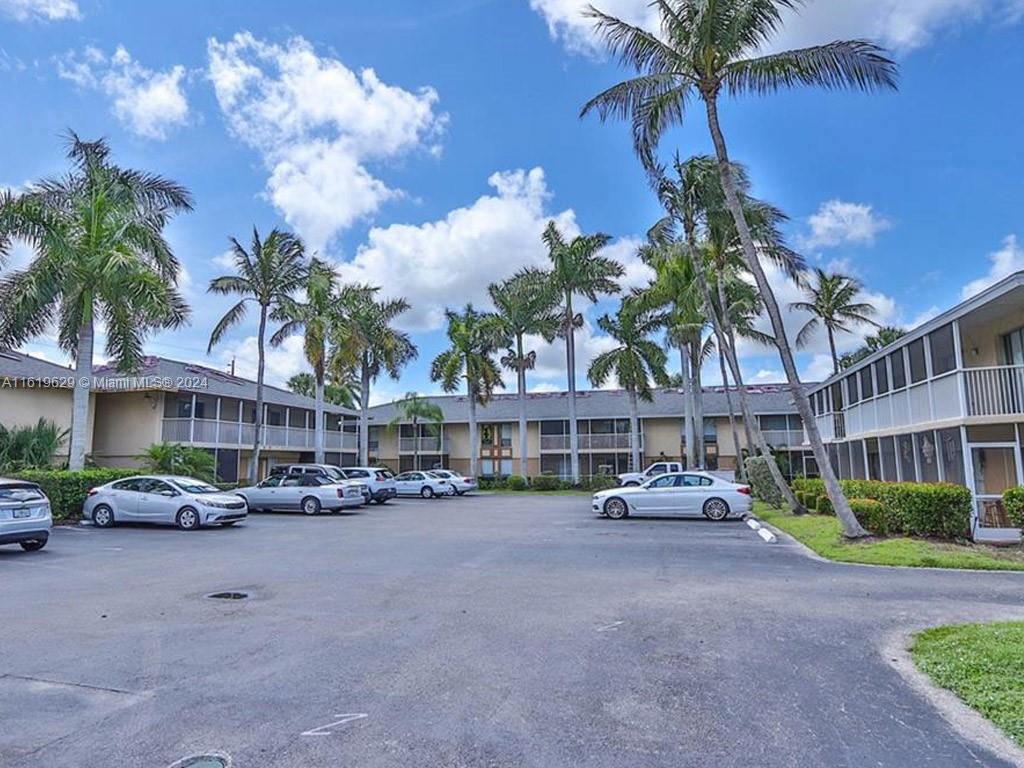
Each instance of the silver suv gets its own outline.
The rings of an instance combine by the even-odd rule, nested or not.
[[[0,478],[0,544],[18,544],[26,551],[36,551],[42,549],[47,543],[52,526],[52,519],[50,502],[38,484],[19,480]]]
[[[272,467],[270,471],[271,476],[292,474],[311,475],[326,478],[332,482],[344,486],[357,485],[366,505],[371,501],[372,495],[367,484],[360,479],[349,476],[345,471],[335,465],[310,463],[301,463],[297,464],[283,464]]]
[[[382,467],[343,467],[342,470],[348,478],[365,483],[369,489],[370,497],[378,504],[383,504],[397,496],[397,488],[395,477],[391,471]]]

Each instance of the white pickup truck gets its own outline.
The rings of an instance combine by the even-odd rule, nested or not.
[[[653,464],[644,471],[639,473],[624,473],[617,476],[621,486],[637,486],[651,479],[664,474],[682,472],[684,468],[680,462],[660,462]]]

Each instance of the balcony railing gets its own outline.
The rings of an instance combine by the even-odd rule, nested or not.
[[[450,442],[448,438],[434,437],[427,436],[425,437],[399,437],[399,449],[400,453],[449,453]]]
[[[964,369],[965,390],[968,416],[991,416],[1018,415],[1024,413],[1024,366],[1002,366]]]
[[[802,446],[806,442],[803,430],[762,430],[762,434],[769,445],[775,447],[779,447]]]
[[[628,450],[632,447],[631,434],[595,434],[585,433],[579,435],[579,450],[588,451]],[[570,435],[541,435],[541,450],[566,452],[570,450]]]
[[[166,442],[187,443],[225,447],[244,447],[252,445],[254,438],[254,424],[205,419],[165,418],[162,424],[162,439]],[[315,446],[315,431],[310,429],[272,425],[263,425],[263,447],[273,449],[312,450]],[[355,451],[359,447],[356,433],[327,430],[324,434],[324,446],[327,451]]]

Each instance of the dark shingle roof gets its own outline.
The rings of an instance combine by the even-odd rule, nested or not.
[[[42,378],[67,377],[74,373],[69,368],[15,351],[0,350],[0,377],[17,377],[37,380]]]
[[[628,414],[628,399],[625,390],[591,390],[577,393],[577,417],[582,419],[591,418],[625,418]],[[788,386],[784,385],[747,386],[755,414],[792,414],[796,412]],[[566,419],[568,414],[568,394],[564,392],[550,393],[532,393],[527,395],[527,415],[530,420]],[[653,403],[639,402],[640,418],[682,417],[684,413],[684,397],[678,389],[656,390]],[[487,406],[477,406],[478,421],[515,421],[518,417],[518,397],[514,394],[501,394],[494,397]],[[430,402],[440,407],[444,414],[446,422],[468,422],[467,397],[460,395],[424,397]],[[704,388],[704,413],[708,417],[729,415],[724,387]],[[395,403],[388,403],[370,408],[370,415],[376,423],[386,423],[396,416],[398,409]],[[734,407],[739,412],[738,391],[731,389]]]

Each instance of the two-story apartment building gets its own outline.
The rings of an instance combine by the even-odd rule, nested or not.
[[[1024,272],[1019,272],[910,331],[906,336],[810,390],[812,404],[835,469],[841,477],[924,482],[943,481],[966,485],[974,496],[974,536],[979,541],[1019,540],[1020,531],[1012,527],[1003,507],[1002,492],[1023,482],[1022,447],[1024,436]]]
[[[403,471],[415,468],[418,456],[419,468],[442,466],[468,473],[473,446],[469,445],[468,406],[465,395],[428,397],[445,414],[442,425],[399,423],[396,428],[388,427],[399,412],[394,403],[371,408],[370,447],[373,458]],[[630,472],[632,438],[629,427],[627,394],[623,391],[592,390],[577,393],[577,413],[582,475]],[[549,474],[567,478],[570,474],[568,405],[566,392],[528,394],[527,399],[527,465],[529,475]],[[781,385],[749,386],[749,393],[761,426],[773,447],[785,456],[793,474],[817,474],[813,459],[805,447],[803,428],[787,388]],[[501,393],[477,410],[479,445],[475,447],[482,476],[505,476],[519,471],[518,397]],[[681,460],[685,454],[684,431],[684,397],[677,389],[656,390],[653,403],[640,403],[640,451],[645,465],[661,459]],[[736,416],[741,446],[733,438],[728,419],[728,407],[724,388],[706,388],[704,395],[705,466],[715,470],[734,471],[745,447],[742,419]],[[732,392],[733,400],[738,404],[738,393]]]

